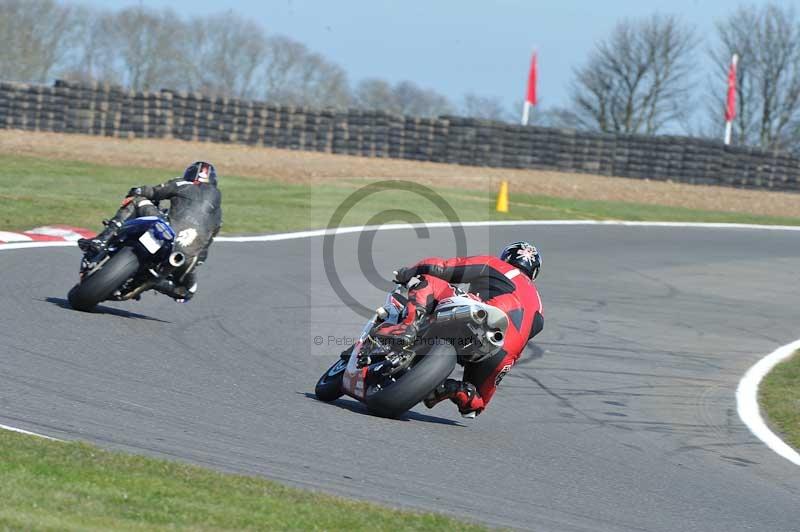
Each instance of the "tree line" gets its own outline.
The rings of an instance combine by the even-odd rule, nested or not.
[[[454,114],[516,122],[522,102],[509,108],[497,97],[467,94],[457,103],[436,91],[408,81],[393,83],[375,77],[351,84],[344,68],[288,36],[267,33],[260,24],[229,11],[209,16],[182,17],[170,9],[156,10],[138,6],[112,10],[47,0],[0,0],[0,79],[43,83],[55,77],[80,81],[104,81],[140,90],[176,89],[263,100],[281,104],[321,107],[376,109],[416,116]],[[721,137],[727,70],[732,53],[740,56],[737,73],[737,115],[734,122],[734,143],[800,152],[800,22],[793,7],[769,4],[759,7],[742,7],[716,22],[715,34],[702,39],[695,28],[676,16],[658,14],[639,19],[623,19],[593,48],[584,64],[575,68],[567,105],[535,111],[534,124],[631,134],[685,133],[713,138]],[[703,58],[714,66],[713,72],[702,74]]]
[[[46,0],[0,0],[0,79],[29,82],[44,82],[56,78],[78,81],[103,81],[145,91],[167,88],[270,101],[279,104],[319,107],[381,109],[408,115],[431,116],[461,112],[462,108],[437,91],[421,87],[409,80],[391,83],[381,79],[365,79],[352,86],[344,68],[288,36],[267,33],[261,25],[229,11],[207,16],[183,17],[170,9],[157,10],[139,6],[111,10]],[[466,108],[478,97],[467,94]]]
[[[575,69],[570,89],[570,105],[548,111],[540,118],[550,124],[615,133],[648,135],[669,132],[720,139],[722,135],[728,71],[732,55],[738,53],[736,108],[737,113],[733,123],[733,143],[738,144],[800,152],[800,21],[791,5],[766,4],[760,7],[753,6],[739,7],[729,15],[716,21],[714,34],[704,39],[699,36],[695,28],[675,16],[657,14],[646,18],[621,20],[606,38],[598,42],[585,64]],[[703,58],[713,66],[713,71],[703,74]]]

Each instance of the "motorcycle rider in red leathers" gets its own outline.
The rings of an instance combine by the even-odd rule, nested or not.
[[[402,268],[396,272],[396,281],[404,285],[417,276],[421,281],[409,289],[406,317],[401,324],[383,324],[376,331],[376,336],[397,339],[409,345],[415,341],[420,321],[433,311],[438,301],[456,295],[451,284],[469,283],[469,292],[479,297],[483,302],[503,310],[510,319],[503,347],[498,353],[479,363],[465,365],[463,381],[448,379],[436,388],[423,402],[429,408],[446,399],[451,399],[464,417],[474,417],[485,409],[501,380],[519,358],[527,342],[543,329],[542,303],[534,282],[541,268],[541,259],[536,247],[526,242],[517,242],[507,246],[499,257],[487,256],[458,257],[449,259],[427,258],[408,268]]]

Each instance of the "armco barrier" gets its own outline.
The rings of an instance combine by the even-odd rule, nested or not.
[[[702,139],[672,136],[644,136],[592,133],[567,129],[528,127],[448,115],[433,119],[402,116],[378,111],[315,109],[285,106],[177,91],[136,92],[105,84],[56,81],[53,86],[0,82],[0,128],[77,133],[125,138],[168,138],[233,143],[342,154],[451,163],[474,166],[543,169],[691,183],[780,190],[799,190],[800,160],[788,154],[743,147],[726,147],[721,143]]]

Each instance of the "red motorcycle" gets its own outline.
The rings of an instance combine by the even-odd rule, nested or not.
[[[403,321],[408,292],[408,287],[398,285],[388,296],[385,303],[365,325],[358,340],[348,354],[344,355],[319,378],[314,392],[321,401],[331,402],[346,394],[366,404],[370,412],[383,417],[396,418],[412,408],[426,397],[451,374],[457,363],[478,363],[495,354],[502,348],[509,318],[502,310],[484,303],[475,297],[459,290],[456,296],[442,300],[420,325],[418,337],[411,346],[373,336],[376,327],[386,322],[396,324]]]

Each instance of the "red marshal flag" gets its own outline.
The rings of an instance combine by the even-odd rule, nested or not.
[[[725,111],[725,121],[729,122],[733,121],[736,115],[736,94],[737,68],[738,56],[734,54],[729,68],[726,104]]]
[[[530,105],[537,105],[537,55],[535,51],[532,56],[528,80],[526,100]]]
[[[528,80],[527,91],[523,109],[522,125],[528,125],[531,108],[537,104],[537,54],[535,51],[532,56]]]

